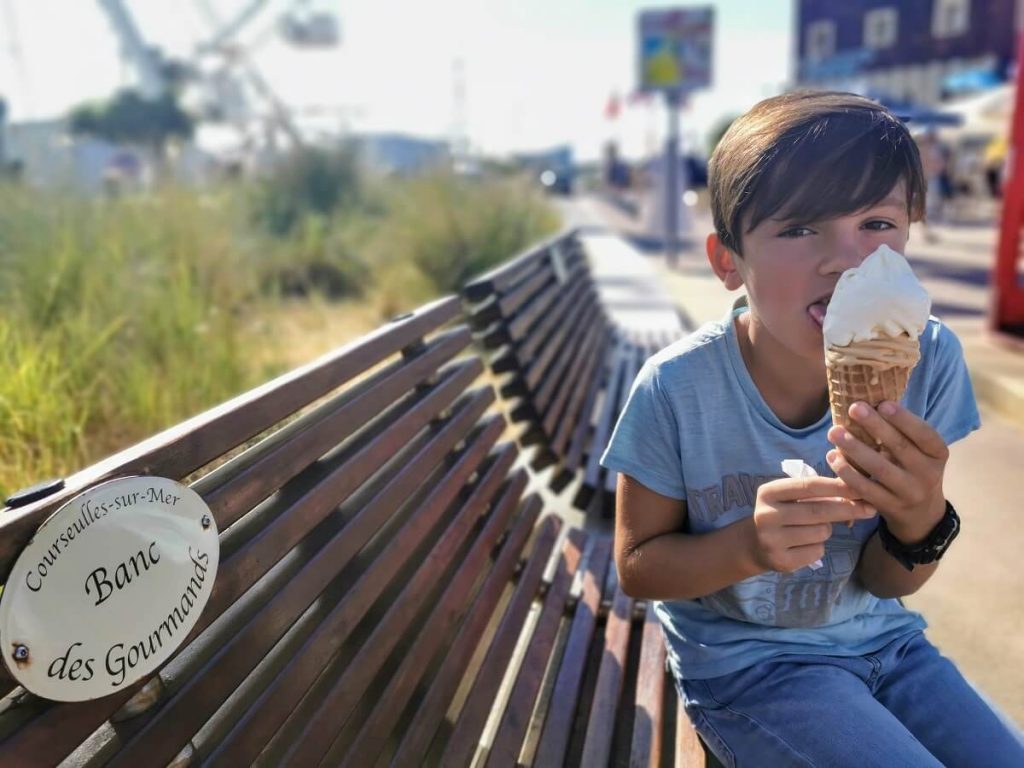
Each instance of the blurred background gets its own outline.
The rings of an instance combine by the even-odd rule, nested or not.
[[[641,67],[661,65],[644,50],[639,17],[659,5],[621,0],[402,0],[0,0],[0,386],[0,492],[75,470],[378,326],[383,320],[447,292],[565,225],[612,228],[653,264],[689,320],[717,319],[726,297],[708,275],[699,244],[710,227],[706,198],[707,158],[732,120],[762,98],[798,88],[849,89],[883,102],[904,119],[922,148],[930,190],[929,227],[916,227],[908,257],[963,341],[983,406],[1000,412],[951,484],[986,512],[989,537],[952,554],[945,582],[914,602],[936,617],[936,634],[1020,723],[1023,719],[1024,614],[1008,607],[1024,584],[1011,567],[1020,538],[1005,535],[1018,508],[1009,465],[1024,443],[1024,353],[1021,346],[984,347],[986,337],[1008,164],[1021,13],[1015,0],[715,0],[698,53],[707,78],[675,99],[641,85]],[[674,130],[679,135],[675,172],[664,158]]]

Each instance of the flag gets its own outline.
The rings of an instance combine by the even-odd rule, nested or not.
[[[616,92],[612,92],[609,97],[604,110],[604,115],[607,120],[615,120],[618,116],[621,110],[621,100],[619,94]]]

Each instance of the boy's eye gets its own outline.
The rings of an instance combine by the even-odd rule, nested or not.
[[[778,234],[778,236],[785,238],[799,238],[814,234],[812,230],[806,227],[793,227]]]
[[[872,220],[864,224],[867,229],[875,231],[884,231],[896,228],[893,223],[883,220]]]

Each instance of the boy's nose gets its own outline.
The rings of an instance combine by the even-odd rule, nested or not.
[[[864,250],[857,242],[836,242],[831,244],[822,265],[825,274],[841,273],[848,269],[859,266],[868,254]]]

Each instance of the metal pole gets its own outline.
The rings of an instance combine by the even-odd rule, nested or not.
[[[668,131],[665,154],[666,189],[665,212],[665,242],[667,265],[673,268],[677,266],[679,251],[679,209],[681,196],[679,172],[678,151],[680,130],[679,109],[681,100],[679,92],[671,91],[666,93],[666,105],[669,114]]]

